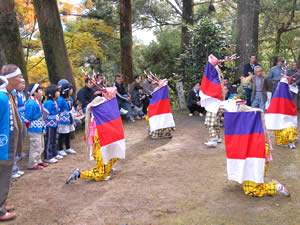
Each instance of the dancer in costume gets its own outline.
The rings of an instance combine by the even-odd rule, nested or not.
[[[270,151],[270,147],[267,141],[266,129],[263,128],[262,117],[263,119],[263,111],[259,109],[255,109],[244,105],[240,105],[235,112],[225,112],[224,115],[225,129],[224,129],[226,153],[227,155],[227,165],[228,179],[243,184],[243,190],[246,195],[261,197],[265,195],[274,195],[278,193],[289,196],[288,190],[281,184],[275,180],[269,183],[264,183],[264,178],[266,175],[268,165],[272,158]]]
[[[297,124],[297,110],[296,105],[290,92],[288,84],[289,82],[289,77],[282,77],[278,86],[274,93],[272,100],[268,109],[265,116],[266,124],[266,128],[269,130],[274,130],[276,142],[277,145],[286,146],[292,149],[296,148],[295,143],[297,136],[297,130],[296,132]]]
[[[125,159],[125,140],[123,127],[117,100],[115,96],[117,89],[114,87],[104,89],[102,87],[98,87],[102,90],[104,97],[97,97],[87,106],[86,119],[86,130],[85,128],[88,149],[92,148],[93,153],[92,154],[96,164],[96,166],[90,170],[84,171],[80,171],[77,167],[65,183],[70,184],[70,181],[75,180],[79,178],[84,179],[90,179],[98,181],[103,180],[107,180],[111,177],[107,175],[111,172],[113,164],[120,159]]]
[[[172,138],[171,131],[175,129],[175,124],[173,116],[171,110],[170,102],[169,98],[168,83],[167,79],[159,80],[155,74],[154,76],[151,72],[146,76],[151,79],[153,84],[157,86],[152,94],[152,98],[149,105],[148,110],[148,114],[146,120],[148,120],[150,127],[149,136],[154,139],[163,138]]]
[[[210,139],[206,142],[204,144],[210,147],[216,147],[218,143],[221,143],[222,141],[220,134],[220,121],[222,112],[219,108],[221,102],[225,97],[223,93],[224,80],[223,75],[218,66],[221,66],[221,62],[227,62],[225,61],[235,60],[237,57],[234,55],[224,60],[218,60],[214,55],[209,55],[204,75],[203,76],[200,90],[201,106],[205,107],[206,113],[204,125],[208,128],[209,136]]]

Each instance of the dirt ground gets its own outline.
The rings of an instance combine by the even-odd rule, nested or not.
[[[82,132],[76,134],[76,138],[72,140],[71,146],[79,153],[73,156],[68,155],[64,160],[41,171],[30,171],[25,169],[27,159],[23,159],[20,163],[21,167],[25,171],[25,175],[14,182],[9,194],[9,201],[16,206],[17,220],[4,224],[20,224],[24,225],[47,224],[149,224],[282,224],[300,224],[300,144],[295,151],[274,145],[273,160],[270,165],[266,181],[276,178],[286,185],[291,194],[290,198],[280,195],[258,198],[244,195],[241,185],[227,180],[225,146],[221,143],[216,149],[206,148],[202,143],[209,137],[203,123],[205,119],[198,116],[188,117],[186,112],[180,111],[175,113],[176,129],[171,140],[150,140],[147,135],[147,122],[139,121],[135,124],[124,123],[127,148],[127,157],[116,164],[117,172],[113,173],[111,180],[98,182],[82,180],[78,180],[66,186],[65,180],[75,168],[88,169],[94,165],[94,161],[88,161]]]

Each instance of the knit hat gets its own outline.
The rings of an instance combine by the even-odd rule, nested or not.
[[[62,86],[63,85],[70,82],[67,81],[69,80],[63,79],[62,79],[57,83],[59,84],[57,84],[60,89]]]

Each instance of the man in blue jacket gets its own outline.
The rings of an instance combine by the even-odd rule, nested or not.
[[[16,218],[16,214],[9,212],[15,209],[13,205],[7,205],[7,200],[10,184],[13,164],[17,145],[18,145],[18,141],[22,141],[21,139],[22,123],[17,111],[17,108],[13,99],[12,95],[10,94],[12,90],[17,88],[21,81],[22,77],[22,73],[18,67],[12,64],[8,64],[3,66],[0,73],[0,116],[1,114],[0,121],[0,222],[5,221],[11,220]]]

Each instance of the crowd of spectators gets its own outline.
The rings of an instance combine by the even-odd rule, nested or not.
[[[247,105],[253,107],[263,109],[261,110],[266,110],[268,106],[271,99],[272,95],[276,89],[282,76],[286,75],[292,78],[290,84],[290,90],[292,94],[295,103],[298,108],[298,91],[300,83],[300,76],[293,76],[295,74],[299,71],[296,62],[293,62],[289,71],[283,64],[284,62],[282,58],[278,58],[276,66],[272,67],[269,72],[267,76],[263,75],[263,69],[261,65],[257,61],[257,57],[253,55],[249,57],[249,63],[244,65],[244,72],[242,77],[238,82],[230,83],[228,79],[224,79],[224,84],[223,89],[226,100],[230,99],[236,96],[238,98],[245,100]],[[189,116],[193,116],[195,111],[197,111],[201,117],[205,113],[205,109],[201,107],[200,88],[200,82],[196,82],[193,88],[189,91],[188,96],[188,100],[187,107],[189,110]]]

